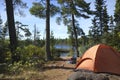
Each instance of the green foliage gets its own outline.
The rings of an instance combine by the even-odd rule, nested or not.
[[[12,64],[9,64],[8,67],[8,71],[12,74],[16,74],[14,75],[18,74],[23,71],[23,67],[22,62],[16,62]],[[29,68],[28,65],[27,67]]]
[[[110,35],[112,35],[109,39],[108,41],[111,41],[110,45],[112,46],[119,51],[120,51],[120,43],[119,45],[120,37],[120,32],[119,34],[120,28],[120,1],[118,0],[116,0],[115,9],[114,17],[114,21],[113,20],[112,16],[110,20],[111,20],[111,21],[110,25],[112,29],[112,34]],[[115,21],[116,24],[114,24],[114,22]]]
[[[103,25],[107,25],[108,21],[107,8],[106,10],[105,0],[96,0],[95,2],[95,6],[96,12],[95,10],[95,15],[94,19],[96,20],[96,25],[98,29],[98,31],[96,32],[100,33],[98,34],[102,36],[103,34],[103,30],[105,26]]]
[[[7,40],[4,41],[0,39],[0,73],[1,73],[5,72],[7,68],[7,64],[11,62],[11,53],[9,47],[9,41]]]
[[[16,59],[18,59],[17,57],[19,56],[19,59],[20,60],[15,60],[14,63],[10,64],[8,64],[8,69],[7,69],[10,73],[17,74],[21,73],[22,72],[27,69],[30,69],[39,68],[43,66],[45,58],[44,56],[45,54],[44,48],[40,48],[36,46],[32,45],[27,45],[29,46],[22,47],[18,47],[15,52],[14,54],[16,57]]]
[[[89,18],[89,15],[87,15],[92,13],[92,11],[90,9],[89,5],[91,4],[89,3],[88,3],[83,0],[69,0],[71,1],[67,0],[63,1],[64,0],[58,0],[58,4],[62,5],[60,6],[61,10],[61,18],[64,18],[62,19],[64,24],[68,26],[68,33],[70,33],[71,42],[73,47],[75,47],[77,52],[77,56],[79,56],[78,47],[78,42],[77,38],[79,34],[80,36],[84,35],[84,33],[82,29],[80,28],[79,27],[79,23],[77,23],[77,18],[81,18],[80,17],[87,19],[85,18]],[[57,22],[58,24],[60,20],[61,21],[60,17],[57,18]]]
[[[109,16],[107,12],[107,8],[108,7],[104,6],[103,11],[103,23],[104,21],[103,26],[103,34],[109,33],[108,32],[110,28],[110,26],[108,26],[109,18]]]
[[[32,45],[27,45],[29,46],[22,47],[18,47],[15,52],[15,56],[16,55],[20,56],[20,61],[23,61],[24,63],[27,62],[34,62],[40,60],[44,60],[44,58],[45,52],[43,48],[40,48],[36,46]]]
[[[0,63],[6,63],[10,60],[11,56],[11,54],[8,44],[9,46],[9,44],[8,40],[4,41],[0,40]]]
[[[115,22],[120,22],[120,0],[116,0],[115,11],[114,18],[115,16]]]
[[[58,0],[58,4],[62,5],[60,6],[61,10],[61,17],[58,17],[57,19],[57,23],[61,24],[60,23],[59,21],[62,21],[62,19],[59,18],[63,18],[63,22],[64,24],[68,26],[69,24],[70,26],[71,20],[71,15],[74,14],[76,18],[81,18],[79,17],[88,18],[90,17],[87,15],[92,13],[92,11],[90,11],[90,6],[89,8],[90,3],[88,3],[83,0],[70,0],[72,1],[67,0],[63,1],[65,0]]]
[[[87,45],[83,45],[85,46],[80,46],[79,49],[80,53],[80,57],[83,53],[84,55],[84,52],[91,46]]]
[[[21,23],[22,22],[16,21],[15,24],[16,30],[16,34],[18,39],[22,39],[20,38],[24,36],[20,34],[22,33],[19,32],[23,31],[25,36],[26,37],[30,37],[32,35],[30,31],[26,26],[29,26]]]
[[[113,25],[112,16],[110,19],[108,13],[107,12],[107,8],[105,4],[105,1],[103,0],[96,0],[95,3],[95,9],[96,9],[95,13],[96,11],[94,19],[92,21],[93,26],[91,26],[89,32],[90,44],[95,44],[102,43],[109,44],[107,40],[109,40],[110,35],[111,36],[113,29]],[[109,22],[110,24],[111,25],[108,24]]]
[[[45,57],[45,51],[44,47],[42,48],[32,45],[17,47],[16,51],[13,53],[11,53],[8,46],[9,42],[10,41],[5,40],[4,42],[2,41],[0,41],[0,52],[1,50],[0,56],[1,54],[0,58],[0,62],[1,66],[0,64],[1,69],[0,70],[1,72],[5,72],[7,70],[13,73],[17,74],[24,70],[24,69],[37,68],[42,67],[44,63]],[[14,60],[14,63],[10,63],[13,61],[11,60]],[[13,58],[12,57],[12,56],[16,56]]]
[[[53,31],[51,31],[50,40],[50,49],[53,60],[54,59],[59,57],[59,53],[57,51],[54,46],[55,46],[56,40],[55,40]]]
[[[7,71],[10,71],[8,73],[12,74],[17,75],[24,72],[26,70],[31,70],[38,69],[42,68],[42,67],[44,63],[44,61],[38,60],[39,61],[34,62],[36,61],[32,62],[25,62],[21,61],[13,63],[14,64],[9,64],[7,68]],[[24,64],[23,65],[23,63],[24,63]]]
[[[55,6],[57,5],[52,4],[50,0],[45,0],[47,1],[40,0],[40,2],[34,2],[32,8],[30,8],[30,13],[35,16],[39,18],[44,18],[42,19],[46,18],[46,60],[51,60],[50,44],[50,15],[52,17],[59,12],[60,12],[59,9],[59,7]]]
[[[51,55],[53,59],[55,59],[59,57],[60,57],[60,55],[57,50],[58,49],[54,49],[56,48],[51,46],[50,48],[51,52]]]
[[[72,49],[70,49],[70,51],[68,55],[69,56],[73,56],[74,54],[74,50]]]
[[[44,3],[40,2],[34,2],[32,7],[31,7],[29,11],[30,11],[31,14],[37,17],[42,18],[44,18],[42,19],[46,18],[46,5]],[[60,8],[54,5],[55,4],[50,4],[50,16],[53,17],[56,13],[60,12],[59,9]],[[45,3],[46,3],[46,2],[45,1]]]
[[[68,1],[70,0],[63,0],[65,1],[61,0],[58,0],[58,2],[61,6],[62,13],[61,11],[62,15],[64,15],[64,17],[72,16],[70,15],[73,14],[77,17],[89,18],[89,16],[83,13],[91,14],[90,13],[92,12],[88,9],[90,9],[89,5],[91,4],[89,3],[88,3],[83,0],[74,0]]]
[[[45,18],[46,17],[46,13],[45,9],[43,5],[39,3],[33,3],[33,6],[30,10],[30,12],[31,14],[37,16],[35,17]]]
[[[27,3],[26,3],[22,0],[13,0],[13,5],[15,12],[21,16],[25,17],[23,16],[25,16],[23,9],[24,7],[24,9],[27,8],[28,8]]]
[[[0,17],[0,39],[6,40],[5,39],[6,34],[7,36],[8,29],[8,25],[6,21],[3,25],[3,22],[1,18],[1,15]]]
[[[51,44],[50,44],[52,48],[54,48],[55,42],[53,30],[52,32],[51,30],[50,41]]]

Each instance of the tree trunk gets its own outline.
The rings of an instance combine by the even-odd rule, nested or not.
[[[34,26],[34,45],[36,45],[36,34],[37,32],[36,27],[36,23]]]
[[[99,15],[100,19],[100,35],[103,36],[103,26],[102,23],[103,25],[102,17],[102,13],[100,11]]]
[[[10,47],[12,54],[14,52],[17,46],[17,43],[16,32],[14,20],[14,16],[13,7],[12,1],[13,2],[12,0],[5,0],[6,2],[6,9],[7,15],[8,25],[9,31],[10,43]]]
[[[72,14],[72,24],[74,32],[75,40],[75,50],[76,48],[75,52],[77,53],[77,57],[79,57],[78,45],[77,34],[75,24],[74,14]]]
[[[17,58],[19,57],[14,54],[14,53],[17,47],[17,41],[16,32],[14,20],[14,15],[13,6],[12,2],[14,1],[11,0],[5,0],[6,4],[7,20],[8,20],[9,36],[10,38],[10,47],[12,54],[12,63],[15,63],[13,62],[19,60]]]
[[[46,12],[46,58],[47,62],[49,60],[51,60],[51,56],[50,47],[50,0],[46,0],[46,9],[47,7]]]

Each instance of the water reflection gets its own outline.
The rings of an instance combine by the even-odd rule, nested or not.
[[[54,46],[56,49],[64,50],[60,52],[60,57],[62,58],[63,57],[67,57],[69,53],[68,51],[72,48],[72,46],[63,44],[58,44]],[[63,52],[66,51],[67,50],[67,52]]]
[[[69,50],[73,47],[72,46],[63,44],[58,44],[54,46],[56,49],[64,49]]]
[[[69,53],[70,52],[66,53],[60,53],[60,58],[65,57],[67,57]]]

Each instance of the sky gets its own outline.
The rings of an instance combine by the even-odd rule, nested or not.
[[[45,19],[41,19],[36,17],[35,16],[30,14],[29,10],[32,6],[32,2],[37,1],[35,0],[22,0],[27,3],[28,8],[27,9],[23,9],[24,12],[26,16],[22,17],[22,16],[15,15],[15,21],[19,21],[26,25],[30,25],[28,27],[30,30],[32,34],[34,30],[34,26],[36,23],[37,30],[40,31],[40,36],[41,34],[40,38],[43,39],[44,36],[44,39],[46,35],[45,32],[46,34],[45,29]],[[51,27],[50,30],[53,31],[55,38],[68,38],[67,30],[67,26],[65,26],[65,25],[61,23],[61,25],[56,24],[56,17],[52,17],[51,19],[50,26]],[[91,19],[94,17],[92,17],[88,19],[79,18],[78,20],[79,20],[80,27],[81,27],[87,36],[89,29],[90,25],[91,27],[92,25]],[[117,0],[106,0],[107,3],[106,3],[108,11],[109,16],[110,15],[113,15],[114,14],[115,6],[115,1]],[[1,17],[5,23],[6,20],[6,17],[5,6],[3,6],[3,2],[1,0],[0,5],[0,13]],[[94,4],[95,0],[86,0],[84,1],[92,3],[90,5],[91,10],[94,10]],[[20,33],[23,34],[23,32]]]

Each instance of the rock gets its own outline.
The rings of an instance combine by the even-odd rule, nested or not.
[[[77,71],[73,73],[69,76],[67,80],[109,80],[108,76],[107,76],[104,74],[100,74],[94,73],[90,71],[79,70],[81,71]]]

